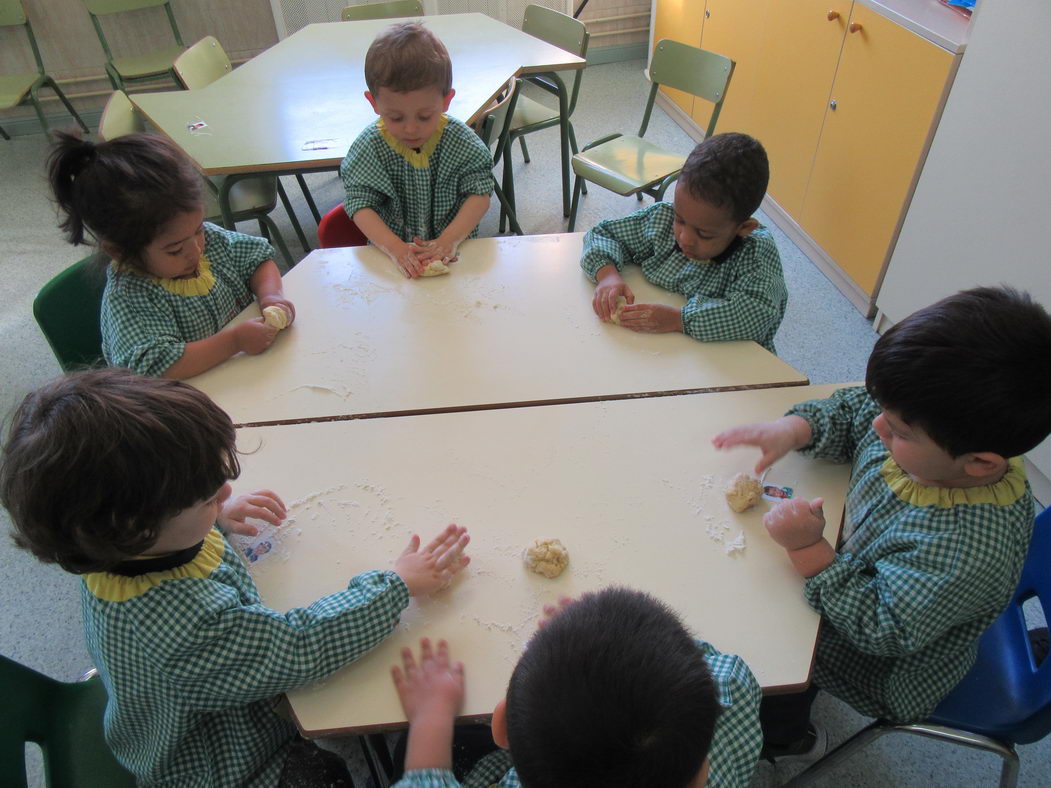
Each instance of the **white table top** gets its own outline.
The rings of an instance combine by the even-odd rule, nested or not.
[[[314,735],[404,722],[389,672],[403,645],[415,645],[421,636],[449,639],[454,658],[466,662],[465,717],[487,715],[504,692],[509,676],[544,604],[616,583],[650,591],[681,613],[692,632],[746,659],[764,688],[794,689],[808,681],[820,617],[804,602],[801,580],[780,547],[767,537],[760,520],[771,504],[765,500],[749,513],[736,514],[727,507],[720,488],[735,472],[750,471],[759,454],[750,448],[718,453],[709,443],[713,435],[730,425],[776,417],[798,400],[827,395],[837,387],[829,385],[323,423],[244,428],[238,434],[243,472],[234,492],[271,486],[289,504],[289,520],[271,535],[273,549],[250,566],[265,602],[278,610],[309,604],[324,594],[340,590],[357,572],[390,567],[414,531],[428,539],[450,521],[469,528],[472,562],[445,591],[421,602],[412,600],[395,633],[365,657],[318,684],[288,694],[303,732]],[[829,540],[836,542],[849,468],[790,455],[775,465],[766,482],[791,486],[803,497],[825,497]],[[559,537],[570,551],[570,567],[552,581],[523,569],[521,551],[538,537]],[[746,548],[730,554],[725,547],[742,533]]]
[[[805,384],[806,377],[754,342],[701,343],[682,334],[641,334],[598,320],[591,308],[593,286],[579,269],[582,233],[479,239],[465,242],[450,275],[408,281],[382,253],[369,246],[314,251],[284,277],[285,295],[296,305],[297,321],[261,356],[238,356],[188,381],[211,396],[237,424],[486,407],[514,404],[615,398],[640,394]],[[681,305],[685,299],[644,281],[637,267],[629,266],[626,277],[640,303],[648,300]],[[238,320],[259,315],[252,304]]]

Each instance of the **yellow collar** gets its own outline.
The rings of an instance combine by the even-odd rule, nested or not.
[[[128,273],[145,276],[169,292],[184,297],[207,295],[214,286],[216,281],[215,276],[211,269],[211,262],[202,254],[199,259],[199,268],[197,277],[184,279],[162,278],[151,275],[131,266],[113,263],[114,269],[118,272],[124,274]]]
[[[218,530],[213,528],[206,537],[200,550],[193,560],[172,569],[128,577],[105,572],[88,573],[82,577],[89,591],[96,597],[102,600],[112,602],[124,602],[141,595],[166,581],[181,578],[206,578],[220,565],[225,547],[225,542]]]
[[[382,117],[377,122],[377,127],[388,146],[402,157],[416,169],[423,169],[429,167],[429,158],[436,148],[448,123],[448,117],[443,114],[439,121],[435,131],[419,150],[411,148],[394,138],[386,128]]]
[[[1008,462],[1008,470],[1000,480],[992,484],[968,488],[946,488],[921,485],[915,481],[888,455],[880,471],[882,477],[892,491],[899,499],[916,506],[932,506],[947,508],[963,504],[990,504],[1005,506],[1015,503],[1025,492],[1026,479],[1022,457],[1011,458]]]

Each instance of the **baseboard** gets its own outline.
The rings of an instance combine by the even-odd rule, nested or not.
[[[43,133],[37,115],[33,115],[9,120],[5,119],[0,120],[0,125],[11,137],[26,136]],[[51,130],[65,130],[71,128],[79,128],[76,122],[66,111],[53,115],[47,114],[46,117]],[[78,114],[91,129],[97,129],[101,114],[101,110],[78,110]],[[4,141],[0,137],[0,145]]]
[[[587,65],[596,65],[638,59],[645,59],[647,55],[647,45],[645,41],[639,43],[615,45],[603,47],[590,47],[587,54]]]

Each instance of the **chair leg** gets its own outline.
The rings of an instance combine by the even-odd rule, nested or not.
[[[119,74],[111,63],[107,62],[105,69],[108,77],[115,91],[120,90],[124,91],[125,89],[123,81]]]
[[[571,122],[568,122],[568,128],[569,138],[572,152],[575,156],[579,152],[575,134],[574,128]],[[581,183],[582,194],[587,195],[587,190],[586,181]]]
[[[70,102],[58,86],[52,77],[46,77],[45,84],[52,88],[57,96],[65,106],[67,110],[83,130],[85,133],[89,133],[89,128],[75,110]]]
[[[304,176],[298,172],[295,176],[308,206],[314,219],[316,224],[320,224],[321,216],[307,185]]]
[[[45,116],[34,91],[30,94],[31,101],[46,138],[50,135],[50,130]]]
[[[502,206],[502,210],[506,212],[510,228],[513,233],[517,235],[522,235],[524,234],[518,222],[515,212],[508,202],[499,183],[494,184],[494,190]]]
[[[509,149],[508,154],[503,157],[502,180],[502,187],[506,197],[509,191],[511,196],[508,202],[514,210],[513,197],[514,192],[513,179],[513,171],[512,162]],[[501,201],[501,207],[499,219],[498,230],[502,234],[505,230],[505,225],[507,224],[508,214],[503,201]]]
[[[371,777],[376,786],[380,788],[386,788],[389,784],[389,780],[382,773],[376,764],[377,757],[373,750],[369,737],[366,734],[358,737],[359,744],[365,761]]]
[[[10,140],[11,138],[8,133],[4,130],[2,126],[0,126],[0,136],[2,136],[4,140]]]
[[[272,243],[278,248],[284,258],[289,269],[295,266],[296,262],[291,255],[282,235],[273,221],[268,215],[260,215],[258,221],[266,226]]]
[[[572,233],[574,230],[578,207],[583,180],[578,174],[575,179],[570,211],[569,220],[567,231]]]
[[[306,238],[279,177],[276,182],[278,194],[291,223],[304,251],[309,254],[312,250]]]
[[[519,138],[520,145],[523,155],[524,162],[529,164],[530,159],[524,135]]]
[[[783,788],[796,788],[809,784],[817,778],[847,760],[856,752],[871,742],[896,729],[880,720],[876,720],[803,771],[787,782],[783,784]]]

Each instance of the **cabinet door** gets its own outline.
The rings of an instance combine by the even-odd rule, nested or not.
[[[851,0],[776,0],[769,3],[766,30],[758,63],[759,78],[752,99],[755,109],[749,124],[738,129],[754,135],[765,145],[770,161],[771,175],[768,190],[771,197],[791,216],[799,218],[851,9]],[[721,130],[733,129],[720,121]]]
[[[755,94],[760,78],[759,62],[766,23],[768,7],[782,4],[785,0],[707,0],[704,23],[700,45],[704,49],[732,58],[736,64],[715,132],[736,131],[748,132],[755,124],[756,111]],[[713,104],[702,99],[695,99],[692,116],[696,124],[703,130],[708,126]]]
[[[653,37],[654,44],[663,39],[673,40],[693,46],[700,46],[705,0],[657,0],[654,22]],[[691,94],[669,88],[662,87],[661,91],[673,101],[688,115],[692,113],[694,98]]]
[[[846,35],[803,207],[801,226],[865,294],[874,293],[899,222],[953,66],[954,55],[856,3],[849,22],[859,29]]]

